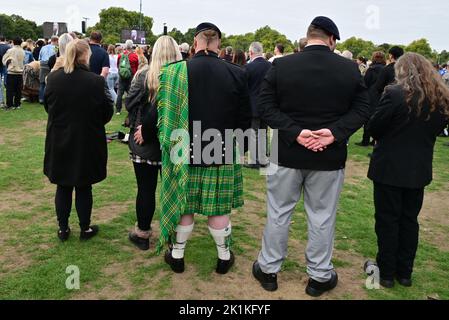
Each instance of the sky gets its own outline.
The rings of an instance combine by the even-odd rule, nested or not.
[[[344,1],[326,0],[208,0],[143,0],[143,13],[154,18],[153,32],[160,35],[166,22],[170,31],[174,27],[184,32],[204,21],[214,22],[226,35],[251,33],[260,27],[268,25],[284,34],[293,41],[304,36],[308,26],[315,16],[325,15],[333,19],[339,27],[342,40],[355,36],[372,41],[377,44],[388,43],[407,45],[415,39],[427,38],[433,48],[439,51],[449,50],[449,0],[435,0],[431,2],[415,0],[402,1],[372,0],[348,0]],[[99,19],[98,14],[101,9],[116,6],[131,10],[139,11],[139,0],[0,0],[0,13],[17,14],[40,24],[47,21],[68,22],[70,31],[80,31],[83,17],[89,18],[88,26],[94,25]]]

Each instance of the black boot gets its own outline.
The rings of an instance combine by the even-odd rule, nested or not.
[[[99,231],[99,227],[95,225],[91,226],[90,225],[89,229],[80,232],[80,240],[89,240],[96,236],[97,235]]]
[[[262,271],[258,262],[256,261],[253,265],[253,275],[259,282],[264,289],[271,292],[275,291],[278,289],[277,276],[276,274],[266,274]]]
[[[170,248],[165,254],[165,261],[171,268],[175,273],[183,273],[185,270],[185,266],[184,259],[177,259],[173,258],[172,254],[172,250]]]
[[[306,293],[311,296],[314,297],[318,297],[325,293],[325,292],[329,291],[333,289],[337,286],[338,282],[338,276],[336,272],[332,271],[331,279],[329,281],[322,283],[315,280],[311,278],[309,280],[308,285],[306,288]]]
[[[216,272],[223,275],[227,274],[235,262],[235,257],[232,251],[230,253],[230,260],[224,260],[218,259],[217,264]]]
[[[400,285],[406,287],[412,287],[412,279],[410,278],[405,278],[397,277],[397,280]]]
[[[63,242],[64,242],[68,240],[71,232],[70,228],[69,228],[65,231],[59,230],[58,233],[58,238]]]
[[[129,240],[138,248],[143,251],[145,251],[149,250],[150,246],[150,242],[149,238],[140,238],[136,233],[132,232],[130,232],[129,235]]]

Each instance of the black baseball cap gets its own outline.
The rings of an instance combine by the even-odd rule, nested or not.
[[[200,33],[207,30],[213,30],[217,32],[219,36],[220,40],[222,38],[222,34],[220,30],[217,26],[213,24],[208,22],[203,22],[205,23],[202,23],[197,26],[195,36],[196,36]]]
[[[328,32],[333,35],[338,40],[340,40],[340,34],[337,26],[330,18],[322,16],[319,16],[314,19],[311,24],[319,28]]]

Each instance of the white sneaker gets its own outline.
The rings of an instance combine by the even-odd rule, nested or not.
[[[119,112],[117,112],[116,115],[119,116],[122,114]]]

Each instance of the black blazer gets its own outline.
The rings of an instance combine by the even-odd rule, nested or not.
[[[373,88],[375,93],[378,94],[378,99],[379,101],[384,91],[387,86],[393,84],[395,81],[395,63],[391,63],[384,68],[382,70],[379,74],[378,78]]]
[[[129,114],[130,134],[129,147],[131,152],[146,160],[154,162],[161,162],[161,149],[158,137],[157,124],[157,119],[158,115],[157,110],[157,106],[149,101],[149,89],[147,85],[146,79],[149,69],[145,69],[138,73],[132,82],[131,86],[126,98],[125,103],[126,108]],[[134,134],[138,126],[142,125],[142,135],[144,139],[144,143],[142,145],[138,145],[134,140]]]
[[[104,78],[88,71],[88,68],[79,66],[70,74],[66,74],[62,68],[51,73],[47,78],[44,102],[45,109],[48,113],[48,121],[45,148],[44,173],[52,183],[64,186],[88,186],[99,182],[105,179],[107,175],[106,169],[108,156],[105,130],[104,126],[111,120],[113,113],[113,101],[110,95]]]
[[[262,57],[256,59],[245,66],[248,76],[248,83],[252,113],[253,118],[259,118],[259,114],[257,106],[258,106],[258,100],[262,83],[268,71],[272,67],[271,63],[266,60]]]
[[[369,116],[369,100],[367,90],[357,65],[351,61],[331,52],[327,46],[310,46],[300,53],[275,60],[262,85],[259,107],[261,119],[274,129],[279,129],[279,165],[290,168],[323,171],[331,171],[343,169],[347,158],[347,139],[365,123]],[[303,129],[317,130],[326,128],[330,129],[337,141],[323,152],[315,153],[298,144],[296,140]]]
[[[193,152],[197,149],[197,144],[201,144],[201,153],[209,142],[201,142],[201,137],[204,132],[209,129],[217,129],[220,133],[221,137],[224,137],[226,129],[238,129],[247,130],[251,125],[251,112],[248,88],[247,76],[245,70],[241,67],[220,59],[217,54],[211,52],[207,55],[203,51],[198,53],[191,59],[187,62],[189,89],[189,121],[191,144]],[[201,166],[210,165],[204,163],[203,158],[198,156],[191,159],[191,164],[195,166]],[[193,123],[201,121],[201,135],[194,136],[193,129]],[[218,165],[225,163],[223,158],[219,163],[215,162],[211,165]]]
[[[379,93],[377,87],[375,86],[380,75],[386,66],[382,64],[375,63],[370,66],[366,73],[364,78],[365,82],[366,85],[369,91],[370,101],[371,113],[373,113],[378,105],[380,97],[381,97],[381,93]]]
[[[434,147],[437,135],[442,131],[447,121],[446,117],[438,112],[431,113],[428,120],[430,108],[427,102],[424,106],[422,115],[418,117],[409,111],[404,92],[400,85],[388,86],[375,113],[369,122],[368,126],[372,135],[377,141],[371,160],[368,177],[377,183],[406,188],[423,188],[432,182],[432,167]]]

